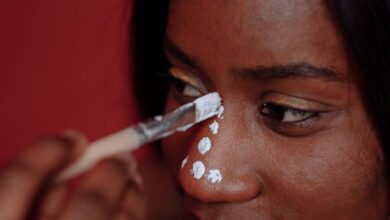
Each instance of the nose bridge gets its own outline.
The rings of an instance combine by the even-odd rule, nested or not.
[[[254,174],[245,162],[245,157],[239,151],[240,138],[236,131],[237,127],[231,123],[235,122],[225,120],[226,113],[220,117],[216,117],[208,120],[199,125],[189,147],[189,154],[183,164],[182,168],[179,172],[179,179],[184,190],[190,195],[196,199],[206,202],[241,201],[249,200],[255,197],[260,191],[260,183]]]

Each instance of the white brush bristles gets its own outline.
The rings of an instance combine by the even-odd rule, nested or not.
[[[209,118],[218,114],[220,110],[222,100],[220,96],[217,92],[213,92],[203,96],[199,98],[194,101],[196,109],[196,118],[195,122],[199,122]]]

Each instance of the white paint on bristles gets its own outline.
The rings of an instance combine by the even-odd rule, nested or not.
[[[161,115],[155,116],[154,120],[155,119],[157,121],[162,121],[163,117]]]
[[[189,129],[190,128],[195,124],[202,121],[219,114],[221,105],[221,98],[217,92],[213,92],[203,96],[190,103],[186,104],[186,106],[195,104],[195,119],[194,123],[191,123],[187,125],[180,127],[175,130],[182,132],[183,132]]]
[[[213,183],[220,183],[222,180],[222,175],[220,171],[216,169],[212,170],[209,170],[209,172],[207,176],[207,179]]]
[[[214,121],[209,127],[211,131],[213,134],[217,134],[218,132],[219,127],[219,123],[218,122],[214,120]]]
[[[193,165],[191,171],[191,173],[195,179],[201,179],[204,174],[206,170],[206,168],[203,162],[199,161],[196,161]]]
[[[184,158],[183,162],[182,160],[181,168],[185,168],[184,167],[186,164],[188,160],[188,156],[185,158]]]
[[[211,142],[210,138],[206,137],[205,137],[203,138],[202,138],[198,144],[198,149],[200,153],[200,154],[205,155],[211,148]]]
[[[217,117],[221,119],[223,119],[224,107],[222,106],[221,105],[218,109],[218,113]]]
[[[221,103],[222,100],[220,96],[217,92],[213,92],[201,97],[194,101],[196,110],[196,122],[199,122],[211,117],[219,114],[220,113]]]

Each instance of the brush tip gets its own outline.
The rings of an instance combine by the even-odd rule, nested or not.
[[[221,102],[222,98],[220,96],[217,92],[213,92],[208,94],[201,97],[194,101],[196,110],[196,122],[199,122],[207,119],[213,116],[218,115],[222,106]]]

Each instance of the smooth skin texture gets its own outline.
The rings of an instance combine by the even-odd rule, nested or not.
[[[137,172],[135,159],[125,156],[109,159],[100,163],[83,177],[74,191],[70,190],[66,183],[53,184],[53,179],[60,170],[73,161],[83,152],[87,145],[86,139],[78,133],[72,132],[62,135],[43,139],[33,144],[18,155],[0,170],[0,219],[14,220],[31,219],[49,220],[56,219],[64,220],[107,219],[145,219],[145,200],[140,190],[140,178]]]
[[[223,119],[217,119],[220,126],[218,135],[211,134],[209,127],[215,118],[209,120],[184,133],[174,135],[163,140],[164,155],[174,177],[178,176],[177,185],[191,216],[197,219],[300,219],[388,219],[388,188],[383,174],[384,167],[382,147],[363,105],[359,89],[353,75],[354,67],[348,60],[342,37],[324,1],[288,0],[250,0],[246,1],[230,0],[171,0],[170,10],[164,46],[167,57],[175,71],[174,77],[180,81],[172,86],[166,109],[172,109],[203,94],[202,87],[221,93],[225,110]],[[194,179],[190,170],[194,161],[203,161],[208,169],[220,169],[223,176],[222,183],[213,184],[205,177],[200,180]],[[203,137],[210,137],[213,148],[205,155],[201,155],[196,146]],[[181,162],[188,154],[188,161],[181,170]]]

